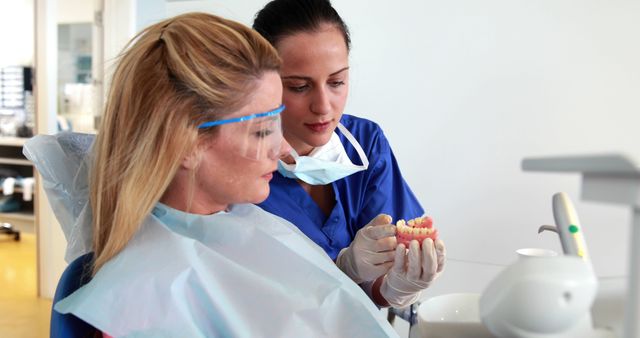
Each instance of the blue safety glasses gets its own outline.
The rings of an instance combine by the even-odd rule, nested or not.
[[[285,108],[284,103],[277,108],[273,110],[265,112],[234,118],[222,120],[213,121],[205,122],[197,126],[200,129],[205,128],[232,123],[247,121],[252,119],[273,116],[281,113]]]
[[[259,160],[267,158],[274,159],[279,158],[279,154],[283,141],[280,113],[286,108],[283,104],[279,107],[270,111],[239,117],[207,122],[198,125],[198,129],[208,128],[218,126],[216,141],[231,152],[253,160]]]

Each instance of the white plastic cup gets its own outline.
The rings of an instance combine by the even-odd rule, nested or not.
[[[519,257],[524,258],[545,258],[554,257],[558,256],[558,253],[552,250],[547,249],[535,248],[522,248],[522,249],[515,250]]]

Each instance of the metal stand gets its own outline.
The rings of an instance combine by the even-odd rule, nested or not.
[[[640,207],[635,207],[633,211],[631,235],[630,260],[627,303],[625,309],[625,326],[624,330],[626,338],[640,337],[640,292],[638,284],[640,283]]]
[[[417,323],[418,319],[418,309],[421,303],[420,302],[416,302],[407,307],[398,309],[391,307],[388,312],[387,318],[390,324],[393,325],[395,321],[396,316],[408,322],[410,326],[409,331],[409,337],[411,337],[411,331],[415,329],[414,327]]]

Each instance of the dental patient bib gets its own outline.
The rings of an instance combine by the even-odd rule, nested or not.
[[[103,266],[90,282],[53,306],[57,312],[73,314],[105,333],[115,337],[388,337],[398,336],[363,291],[336,267],[323,250],[303,235],[292,224],[253,205],[233,205],[229,211],[205,216],[189,214],[158,204],[125,249]]]

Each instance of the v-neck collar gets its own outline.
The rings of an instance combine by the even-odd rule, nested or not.
[[[310,218],[314,224],[322,224],[321,229],[329,238],[333,237],[332,234],[341,220],[344,222],[345,218],[344,212],[341,204],[339,191],[336,186],[337,182],[332,182],[331,186],[334,192],[334,205],[328,216],[324,214],[319,205],[315,202],[311,196],[296,180],[284,177],[278,173],[273,177],[277,176],[280,181],[286,185],[286,189],[290,189],[292,198],[300,207],[309,219]]]

